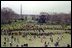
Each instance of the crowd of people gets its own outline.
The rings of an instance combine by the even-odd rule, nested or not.
[[[45,39],[47,36],[43,35],[42,36],[44,37],[41,37],[41,35],[30,35],[34,37],[32,38],[31,37],[29,39],[30,41],[34,39],[33,38],[35,39],[36,39],[36,37],[40,38],[42,43],[44,43],[44,46],[45,47],[49,47],[49,45],[51,41],[54,45],[55,47],[59,47],[59,43],[63,38],[63,36],[59,37],[57,37],[57,41],[54,43],[53,43],[54,41],[53,34],[49,34],[51,35],[47,35],[51,37],[49,38],[50,42],[48,40],[48,44],[46,40],[45,42],[42,40]],[[19,43],[20,41],[18,40],[20,39],[12,35],[9,35],[12,37],[8,38],[9,37],[4,37],[4,39],[3,46],[6,47],[7,42],[9,42],[9,46],[12,47],[13,47],[13,41],[11,41],[12,40],[14,40],[14,41]],[[20,45],[16,44],[16,47],[28,47],[29,44],[27,43],[28,44],[24,44]],[[27,34],[20,35],[24,38],[25,36],[27,39]],[[70,44],[67,44],[67,47],[70,47]],[[10,40],[10,38],[12,39]]]
[[[44,47],[49,47],[50,46],[50,42],[53,43],[55,47],[60,47],[60,45],[59,44],[60,42],[63,39],[63,36],[60,37],[57,37],[56,41],[57,40],[55,43],[53,43],[54,41],[53,35],[60,34],[62,35],[63,33],[52,33],[51,31],[50,33],[45,33],[45,30],[41,26],[36,26],[34,25],[34,26],[28,26],[26,25],[26,29],[28,31],[30,28],[33,28],[34,32],[36,32],[36,33],[24,33],[24,32],[18,32],[19,33],[19,35],[17,33],[12,33],[12,32],[3,32],[4,34],[1,35],[7,35],[4,37],[4,41],[3,41],[3,47],[8,47],[6,46],[7,45],[7,42],[9,44],[9,47],[13,47],[14,44],[14,42],[17,42],[15,47],[28,47],[29,44],[28,43],[24,43],[24,44],[19,45],[19,43],[20,41],[19,40],[20,38],[18,38],[14,36],[22,36],[23,38],[28,38],[27,35],[29,35],[29,36],[31,35],[32,37],[29,38],[29,41],[33,40],[33,38],[36,39],[36,36],[38,38],[41,39],[41,43],[43,43],[44,44]],[[46,39],[47,36],[49,36],[50,38],[48,38],[50,41],[45,41],[45,42],[43,40]],[[70,47],[70,44],[67,44],[67,47]],[[37,30],[39,31],[39,34],[37,33]],[[14,40],[14,41],[11,41],[11,40]],[[8,37],[5,37],[8,36]],[[10,37],[8,38],[8,37]],[[32,37],[34,37],[32,38]],[[41,33],[42,32],[42,33]]]

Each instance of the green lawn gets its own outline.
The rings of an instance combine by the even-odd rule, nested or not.
[[[46,36],[46,38],[45,39],[41,39],[42,38],[42,36],[40,36],[41,38],[39,38],[37,37],[34,39],[32,35],[29,35],[27,37],[23,37],[21,35],[19,36],[18,34],[17,36],[14,36],[15,38],[17,38],[17,41],[15,41],[14,40],[10,38],[11,36],[7,36],[7,35],[1,35],[1,47],[5,47],[3,46],[3,42],[4,42],[4,37],[9,38],[9,42],[7,42],[6,47],[9,47],[10,45],[9,45],[9,42],[11,42],[12,41],[13,42],[13,47],[15,47],[16,46],[16,44],[19,44],[20,48],[22,44],[28,43],[28,45],[29,47],[44,47],[44,42],[46,41],[47,43],[50,42],[49,47],[54,47],[54,43],[57,41],[57,38],[59,36],[59,38],[61,38],[61,36],[63,36],[63,39],[62,40],[60,40],[59,47],[66,46],[67,44],[70,44],[71,45],[71,34],[66,34],[66,33],[63,34],[62,35],[57,35],[57,34],[56,35],[53,35],[53,39],[54,40],[53,43],[50,40],[49,38],[50,38],[50,36]],[[39,27],[42,27],[43,29],[47,29],[45,30],[45,33],[48,33],[49,32],[49,33],[52,32],[52,33],[62,33],[67,31],[67,32],[71,32],[71,30],[63,30],[68,28],[68,29],[71,29],[71,26],[69,25],[70,26],[64,27],[64,29],[62,27],[61,25],[46,25],[46,24],[44,24]],[[26,23],[22,21],[12,22],[11,24],[4,24],[4,25],[3,24],[1,25],[1,30],[14,30],[14,29],[23,29],[23,28],[26,28],[24,27],[26,24],[35,25],[33,23]],[[23,32],[34,32],[33,30],[29,30],[29,31],[23,31]],[[30,36],[32,40],[29,40]],[[39,26],[38,24],[36,24],[37,26]],[[35,31],[35,32],[39,32],[39,31]],[[18,32],[17,30],[16,32]],[[12,31],[15,32],[15,31]],[[42,40],[42,42],[41,41]],[[22,30],[21,31],[22,31]],[[19,41],[19,42],[18,42]]]
[[[63,36],[62,40],[60,40],[59,44],[60,47],[65,46],[65,48],[67,44],[70,44],[71,46],[71,35],[69,34],[63,34],[61,35],[53,35],[53,41],[54,39],[53,43],[51,42],[49,38],[51,37],[49,36],[45,36],[46,38],[45,39],[43,38],[41,43],[41,40],[42,36],[40,36],[41,38],[36,37],[35,40],[32,35],[28,35],[27,37],[17,36],[13,36],[18,39],[16,40],[18,41],[15,41],[9,37],[12,37],[10,36],[1,35],[1,47],[3,47],[3,45],[4,37],[8,38],[10,39],[8,40],[13,42],[13,47],[15,47],[17,43],[18,44],[19,44],[20,48],[22,43],[23,44],[28,43],[28,46],[31,47],[44,47],[44,43],[46,40],[47,43],[50,42],[49,47],[54,47],[54,43],[57,41],[57,37],[59,36],[59,40],[61,37],[62,36]],[[7,47],[11,46],[9,44],[9,42],[7,42],[6,47]],[[32,40],[29,40],[30,36]],[[19,43],[18,42],[19,40]]]

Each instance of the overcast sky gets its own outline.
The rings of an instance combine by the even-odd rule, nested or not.
[[[22,3],[22,13],[25,14],[39,14],[41,12],[46,12],[50,13],[55,12],[59,13],[64,12],[62,13],[67,13],[71,12],[71,1],[1,1],[1,9],[2,7],[6,7],[13,8],[11,9],[15,11],[15,12],[20,14],[20,6]]]

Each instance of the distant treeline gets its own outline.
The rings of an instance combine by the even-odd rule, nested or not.
[[[41,13],[37,19],[36,14],[34,18],[32,15],[32,20],[37,21],[38,21],[38,23],[42,22],[41,23],[54,24],[71,24],[71,13],[67,14],[66,13],[62,13],[56,14],[58,13],[54,14],[49,14],[46,12],[41,12]],[[27,15],[25,18],[21,18],[20,14],[15,13],[12,9],[8,8],[2,8],[1,11],[1,24],[11,23],[12,22],[18,20],[27,20],[26,17],[27,19]],[[45,15],[44,16],[44,14],[45,14]]]

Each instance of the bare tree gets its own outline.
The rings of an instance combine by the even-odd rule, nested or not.
[[[17,18],[18,15],[11,9],[7,7],[6,8],[2,8],[1,11],[1,23],[8,23]]]

